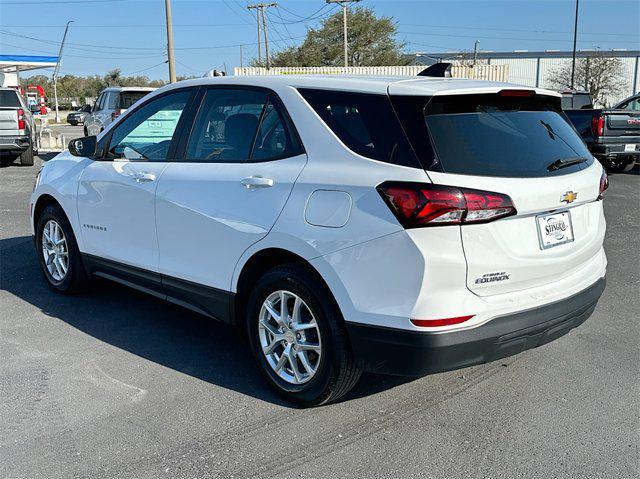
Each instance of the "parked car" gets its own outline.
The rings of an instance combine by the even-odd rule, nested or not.
[[[636,94],[622,101],[613,107],[613,109],[620,110],[625,110],[640,111],[640,94]]]
[[[156,88],[146,87],[108,87],[101,92],[91,110],[91,114],[86,117],[84,124],[84,132],[86,136],[91,135],[97,135],[129,108],[139,100],[154,90]]]
[[[47,283],[56,291],[69,294],[83,289],[92,274],[114,280],[243,329],[260,368],[271,385],[288,399],[310,406],[335,400],[351,389],[363,371],[414,376],[491,361],[542,345],[565,334],[591,316],[605,285],[606,258],[603,246],[605,223],[602,201],[608,177],[562,114],[560,93],[493,82],[430,78],[284,76],[203,78],[170,84],[147,96],[101,135],[72,140],[69,150],[44,164],[31,199],[32,224],[37,254]]]
[[[91,114],[92,108],[90,105],[85,105],[74,111],[70,112],[67,116],[66,120],[68,124],[75,126],[81,123],[85,123],[86,118]]]
[[[0,88],[0,152],[5,160],[13,161],[19,157],[21,165],[30,166],[34,164],[35,129],[32,114],[24,98],[16,89],[10,88]]]
[[[582,94],[577,102],[574,95],[572,99],[573,107],[565,108],[568,103],[563,92],[563,110],[583,138],[592,154],[610,171],[615,172],[629,171],[640,159],[640,110],[632,107],[638,104],[638,96],[629,98],[611,109],[592,109],[590,97],[587,101]]]

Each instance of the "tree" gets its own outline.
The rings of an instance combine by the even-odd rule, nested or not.
[[[348,57],[350,66],[369,66],[402,65],[410,64],[410,60],[402,52],[405,44],[396,40],[397,26],[391,17],[376,17],[372,9],[359,7],[348,12]],[[309,29],[305,39],[300,46],[288,48],[273,55],[272,66],[343,66],[344,62],[343,43],[343,20],[342,13],[336,13],[323,21],[319,29]],[[256,62],[255,66],[265,66]]]
[[[623,62],[618,58],[605,56],[601,53],[596,53],[576,60],[575,77],[575,83],[574,88],[590,92],[594,104],[604,105],[607,96],[621,93],[625,85],[624,79]],[[549,80],[554,88],[563,89],[571,89],[571,61],[564,63],[550,73]]]

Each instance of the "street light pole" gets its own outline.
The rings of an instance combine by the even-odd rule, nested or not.
[[[167,48],[169,71],[169,77],[170,83],[176,82],[175,66],[172,24],[171,0],[165,0],[166,27],[167,35]]]
[[[54,96],[55,102],[55,122],[60,123],[59,113],[59,109],[57,91],[57,81],[62,57],[63,49],[66,38],[70,23],[74,22],[73,20],[69,20],[66,25],[59,51],[56,66],[54,70],[53,77]]]
[[[572,60],[571,79],[571,89],[574,90],[575,80],[576,53],[577,36],[578,18],[579,4],[579,0],[576,0],[575,11],[574,29],[573,46]]]
[[[336,3],[341,5],[343,12],[343,33],[344,55],[344,66],[348,68],[348,47],[347,24],[347,7],[349,3],[356,3],[362,0],[326,0],[326,3]]]

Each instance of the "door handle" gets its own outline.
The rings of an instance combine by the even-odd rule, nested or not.
[[[138,183],[144,183],[148,182],[155,181],[156,177],[154,174],[146,172],[136,172],[132,174],[132,178]]]
[[[245,186],[248,189],[261,188],[265,188],[272,187],[274,183],[273,179],[261,177],[262,176],[251,176],[241,180],[241,184]]]

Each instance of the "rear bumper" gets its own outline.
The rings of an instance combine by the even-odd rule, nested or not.
[[[358,365],[364,371],[409,376],[420,376],[425,374],[461,368],[510,356],[555,340],[581,324],[591,315],[605,287],[605,278],[601,278],[590,287],[568,298],[536,308],[496,318],[480,326],[471,329],[446,333],[437,333],[394,329],[347,322],[347,328]]]
[[[31,140],[29,136],[0,136],[0,151],[11,151],[22,152],[28,149]]]
[[[594,143],[589,146],[593,155],[600,158],[626,158],[640,160],[640,138],[634,137],[626,140],[609,143]],[[625,144],[631,144],[635,145],[635,150],[631,151],[625,151]]]

